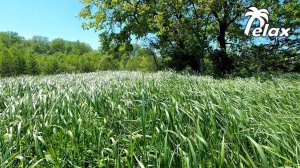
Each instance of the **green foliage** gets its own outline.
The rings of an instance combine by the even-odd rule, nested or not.
[[[66,42],[62,39],[55,39],[49,43],[50,49],[50,53],[52,54],[60,52],[61,53],[66,53],[67,49],[66,51]]]
[[[300,72],[299,69],[300,57],[299,52],[298,54],[296,50],[293,50],[277,51],[277,46],[267,45],[262,45],[258,46],[253,46],[234,58],[235,60],[236,66],[235,73],[242,76],[250,76],[263,72]],[[269,54],[272,53],[274,54]]]
[[[29,55],[31,56],[27,56],[26,59],[26,74],[36,75],[40,73],[39,70],[37,60],[38,55]]]
[[[196,58],[186,61],[184,66],[191,65],[193,69],[197,70],[200,66],[194,66],[203,56],[202,52],[208,45],[206,33],[208,20],[205,11],[208,10],[203,8],[205,2],[183,1],[177,2],[160,0],[156,2],[152,1],[116,1],[115,3],[111,3],[111,1],[93,1],[86,0],[82,1],[85,7],[79,14],[88,21],[82,24],[84,28],[94,28],[98,30],[102,30],[101,38],[103,49],[108,50],[115,45],[126,45],[131,42],[131,36],[133,35],[138,38],[144,37],[152,34],[159,39],[155,44],[159,48],[161,49],[162,56],[167,55],[174,57],[173,53],[177,53],[178,50],[171,53],[167,52],[174,46],[177,46],[182,50],[178,53],[188,53],[184,55],[189,55]],[[125,25],[123,26],[119,28],[119,25]]]
[[[50,50],[49,42],[48,38],[40,36],[35,36],[28,42],[31,47],[33,53],[44,54],[46,54],[51,51]]]
[[[110,56],[103,56],[101,59],[99,67],[99,70],[105,71],[110,70],[118,70],[119,68],[119,66],[117,60],[114,59],[113,56],[109,55]]]
[[[83,27],[88,29],[93,28],[100,31],[101,42],[104,50],[109,50],[115,46],[129,45],[132,41],[132,37],[139,39],[143,38],[147,39],[146,43],[160,52],[163,65],[167,68],[171,68],[177,70],[191,69],[202,73],[205,69],[205,55],[214,55],[212,48],[212,43],[218,44],[219,49],[227,52],[227,54],[240,55],[247,47],[257,45],[252,43],[253,37],[246,36],[243,32],[247,21],[243,14],[252,6],[260,8],[268,8],[271,15],[269,21],[272,26],[293,28],[290,38],[266,38],[265,41],[275,46],[277,51],[286,50],[289,54],[291,50],[299,50],[299,40],[300,24],[299,15],[300,1],[296,0],[289,1],[273,0],[267,0],[263,1],[259,0],[203,0],[199,1],[191,0],[165,0],[147,1],[133,0],[129,1],[119,0],[98,0],[94,1],[88,0],[81,0],[84,7],[79,15],[85,20]],[[217,59],[211,62],[219,65],[212,65],[217,68],[221,63],[225,67],[228,59],[222,59],[220,64]],[[225,72],[219,72],[226,75],[226,69],[231,69],[230,65],[221,69]],[[268,53],[269,56],[275,53]]]
[[[141,48],[137,50],[134,55],[127,63],[126,68],[127,70],[131,70],[150,71],[154,71],[158,68],[157,67],[155,59],[156,55],[151,51],[149,49],[143,48]]]
[[[13,75],[24,74],[25,72],[26,66],[25,57],[24,59],[25,51],[26,48],[23,43],[20,44],[15,44],[8,49],[11,56],[12,62],[10,65],[12,69],[11,70],[13,74]]]
[[[128,1],[120,0],[82,0],[83,8],[79,15],[85,20],[83,27],[88,29],[93,28],[100,32],[101,50],[95,53],[89,45],[78,41],[74,42],[61,39],[55,39],[51,41],[44,37],[36,36],[29,41],[12,32],[0,33],[1,61],[1,76],[10,76],[24,74],[42,74],[82,72],[91,72],[99,70],[129,70],[152,71],[170,68],[177,71],[181,71],[219,76],[224,76],[233,72],[235,75],[248,76],[263,72],[299,72],[300,42],[299,38],[300,26],[300,1],[294,0],[262,0],[203,0],[199,1],[191,0],[164,0],[148,1],[132,0]],[[248,18],[243,15],[251,5],[260,8],[268,8],[270,15],[268,24],[273,27],[279,27],[292,28],[289,37],[264,37],[261,42],[267,43],[259,47],[259,43],[253,37],[244,35],[243,32]],[[133,44],[133,41],[143,42],[148,49],[141,49]],[[256,20],[251,29],[258,26]]]
[[[55,39],[49,43],[50,49],[50,54],[61,53],[65,54],[82,55],[86,53],[88,53],[92,51],[92,49],[88,44],[82,43],[79,41],[74,42],[70,41],[66,41],[62,39]]]
[[[84,43],[77,41],[74,42],[61,39],[55,39],[49,42],[47,37],[35,36],[29,40],[24,40],[24,38],[20,37],[15,33],[7,32],[9,33],[0,33],[0,76],[7,76],[26,75],[24,74],[33,75],[46,74],[69,73],[92,72],[99,70],[130,70],[153,71],[157,70],[157,59],[155,53],[150,50],[145,48],[141,48],[137,45],[119,45],[111,46],[111,49],[107,51],[93,51],[90,46]],[[132,53],[132,48],[134,49]]]
[[[2,47],[9,48],[13,46],[15,44],[19,44],[24,42],[24,38],[19,36],[18,33],[12,32],[0,32],[0,43],[4,44],[3,45]]]
[[[3,48],[1,48],[0,53],[0,72],[1,76],[8,76],[13,75],[13,69],[12,67],[13,63],[11,54],[9,53],[7,49]]]

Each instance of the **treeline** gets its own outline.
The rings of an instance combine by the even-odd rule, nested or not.
[[[203,74],[213,75],[217,77],[225,77],[228,75],[251,76],[256,73],[267,72],[300,72],[300,11],[300,0],[250,0],[203,0],[199,1],[189,0],[174,1],[166,0],[146,1],[118,1],[118,3],[107,0],[99,1],[82,0],[83,7],[79,15],[84,20],[83,27],[89,29],[94,29],[100,32],[101,47],[105,50],[109,50],[114,46],[126,46],[130,51],[130,44],[133,37],[144,40],[149,47],[159,51],[162,64],[160,67],[165,68],[170,68],[179,71],[186,70]],[[270,28],[291,28],[289,36],[275,37],[274,35],[257,37],[252,35],[253,31],[260,26],[261,27],[266,24],[270,24]],[[246,35],[245,29],[250,27],[250,34]],[[261,9],[268,9],[268,13],[267,11]]]
[[[128,70],[151,71],[162,70],[171,68],[171,69],[180,71],[195,72],[193,66],[201,66],[199,63],[200,58],[195,58],[194,62],[191,61],[191,57],[184,52],[170,49],[168,53],[173,58],[159,56],[152,50],[135,45],[110,45],[106,50],[103,46],[101,50],[93,50],[88,44],[77,41],[68,41],[61,39],[55,39],[51,41],[46,37],[36,36],[28,40],[13,32],[0,32],[0,76],[34,75],[47,74],[70,73],[78,73],[99,71],[108,70]],[[232,75],[243,76],[251,76],[263,72],[300,72],[300,54],[298,49],[299,45],[295,42],[290,44],[289,48],[278,49],[277,45],[250,45],[243,48],[238,52],[231,50],[227,52],[216,50],[211,50],[204,55],[202,67],[204,74],[218,76],[222,76],[224,73]],[[161,51],[162,53],[167,51]]]
[[[90,72],[100,70],[134,70],[153,71],[157,69],[157,64],[155,61],[155,54],[151,50],[139,47],[138,45],[134,45],[134,51],[129,52],[121,48],[116,51],[108,52],[104,52],[93,50],[88,44],[77,41],[68,41],[61,39],[55,39],[50,42],[48,38],[39,36],[35,36],[31,39],[27,40],[23,37],[19,36],[18,33],[12,32],[0,32],[0,74],[1,76],[32,75],[46,74],[71,73]]]

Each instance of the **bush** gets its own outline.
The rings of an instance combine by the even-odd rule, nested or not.
[[[291,72],[299,72],[300,59],[300,55],[294,50],[287,50],[279,51],[276,47],[267,45],[261,45],[259,46],[253,46],[250,48],[248,48],[238,56],[235,57],[235,69],[234,74],[240,76],[251,76],[265,72],[271,73],[272,72],[279,73],[286,72],[284,73]]]
[[[142,48],[137,51],[136,52],[134,56],[127,62],[126,69],[128,70],[132,70],[137,71],[135,70],[146,71],[155,71],[157,68],[155,58],[155,53],[154,53],[148,49],[144,48]]]
[[[112,56],[103,56],[101,59],[99,67],[99,70],[104,70],[102,71],[111,70],[118,70],[119,68],[118,62],[114,59],[113,58]]]
[[[234,67],[234,63],[232,58],[230,56],[226,55],[228,54],[224,51],[217,50],[212,53],[210,58],[212,59],[213,69],[213,75],[217,77],[222,77],[227,74],[229,74],[233,71]]]

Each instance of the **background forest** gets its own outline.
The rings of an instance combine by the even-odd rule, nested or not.
[[[231,0],[211,0],[199,1],[191,0],[169,1],[162,0],[146,1],[135,0],[131,1],[115,0],[94,1],[82,0],[83,8],[79,15],[83,20],[82,25],[84,29],[93,29],[99,32],[99,38],[101,46],[96,52],[87,44],[78,41],[74,42],[57,39],[50,41],[45,37],[37,36],[27,40],[13,32],[0,32],[0,76],[10,76],[24,74],[34,75],[39,74],[46,74],[88,72],[100,70],[132,70],[153,71],[169,69],[222,77],[230,75],[249,76],[264,72],[300,72],[300,41],[299,37],[300,29],[300,0],[257,1]],[[267,8],[269,12],[267,20],[271,27],[291,28],[290,35],[286,37],[256,37],[244,35],[244,31],[249,17],[244,15],[252,5],[260,9]],[[259,25],[258,18],[253,23],[252,30]]]
[[[153,71],[157,69],[154,60],[154,53],[147,49],[135,45],[135,51],[131,52],[127,52],[120,48],[117,54],[112,54],[105,52],[95,51],[87,44],[77,41],[74,42],[61,39],[56,39],[49,41],[47,37],[35,36],[29,40],[25,40],[24,38],[13,32],[2,32],[0,35],[0,72],[1,76],[12,76],[24,74],[36,75],[41,74],[73,73],[86,72],[90,72],[98,70],[136,70]]]

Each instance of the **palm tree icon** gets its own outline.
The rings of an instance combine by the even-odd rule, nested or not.
[[[253,23],[257,18],[260,23],[260,28],[262,28],[265,24],[265,23],[269,21],[269,13],[267,9],[261,9],[259,10],[255,7],[250,7],[249,10],[251,11],[247,12],[245,16],[251,16],[251,17],[248,22],[246,26],[245,32],[243,32],[247,35],[249,35],[250,30]]]

